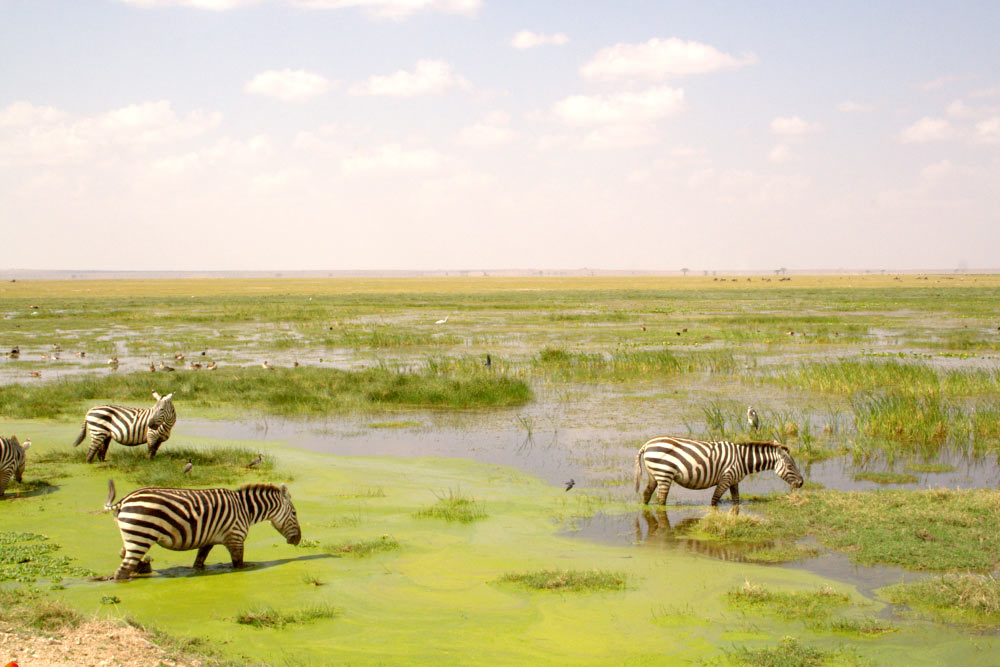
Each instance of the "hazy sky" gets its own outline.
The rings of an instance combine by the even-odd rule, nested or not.
[[[608,269],[939,268],[1000,267],[1000,2],[804,2],[412,0],[0,0],[0,267],[88,269],[334,269],[603,268]]]

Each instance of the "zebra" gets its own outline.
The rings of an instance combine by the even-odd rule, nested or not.
[[[128,580],[153,544],[177,551],[198,549],[193,567],[198,570],[204,569],[206,558],[214,545],[223,544],[229,551],[234,569],[243,568],[244,543],[250,526],[266,519],[284,536],[289,544],[296,545],[301,541],[301,529],[286,485],[248,484],[234,490],[217,488],[209,489],[141,488],[114,502],[116,493],[113,480],[109,480],[108,493],[105,509],[112,511],[123,541],[120,557],[124,560],[113,576],[115,580]]]
[[[635,461],[635,492],[639,491],[642,467],[645,462],[648,483],[642,494],[644,504],[648,504],[655,489],[658,503],[664,506],[672,483],[676,482],[686,488],[699,490],[716,486],[711,501],[711,507],[717,506],[724,492],[730,491],[734,507],[738,512],[739,500],[738,483],[749,474],[773,469],[777,475],[794,488],[802,487],[803,479],[786,446],[777,443],[753,442],[704,441],[667,436],[649,440],[640,448]]]
[[[101,461],[105,461],[111,439],[127,446],[134,446],[147,443],[150,460],[154,457],[160,445],[167,440],[176,421],[176,414],[172,402],[173,393],[162,397],[154,390],[152,394],[157,402],[153,407],[143,409],[111,405],[95,406],[88,410],[81,431],[72,446],[77,446],[84,440],[88,428],[90,429],[91,443],[87,455],[87,463],[92,462],[96,456]]]
[[[5,492],[12,476],[17,482],[21,482],[26,462],[25,452],[32,445],[29,439],[22,445],[15,434],[9,438],[0,437],[0,500],[4,497]]]

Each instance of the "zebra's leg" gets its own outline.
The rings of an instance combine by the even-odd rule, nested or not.
[[[711,502],[711,507],[716,508],[724,493],[736,484],[731,474],[728,470],[721,477],[719,482],[714,491]],[[738,498],[738,488],[736,491],[736,495]]]
[[[88,450],[86,462],[91,464],[96,456],[103,462],[107,449],[110,438],[110,434],[101,433],[94,431],[91,435],[91,444]]]
[[[214,545],[211,544],[198,548],[197,555],[193,565],[194,569],[200,570],[204,569],[206,558]]]
[[[163,443],[157,435],[150,434],[148,441],[148,454],[150,459],[153,459],[155,456],[159,447]]]
[[[239,569],[244,567],[243,553],[244,549],[244,536],[230,536],[226,538],[225,545],[229,551],[234,569]]]
[[[145,543],[133,543],[129,543],[130,549],[127,547],[123,549],[125,555],[122,563],[115,573],[113,578],[117,581],[122,581],[129,580],[131,576],[150,548],[151,544]]]
[[[664,506],[672,484],[673,475],[671,475],[662,479],[658,480],[656,492],[657,501],[659,505]]]
[[[729,489],[733,505],[732,511],[735,515],[739,513],[739,502],[740,504],[739,494],[738,483],[733,483]]]

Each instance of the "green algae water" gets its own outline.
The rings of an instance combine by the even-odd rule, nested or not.
[[[584,493],[567,492],[512,468],[454,459],[332,456],[296,449],[291,444],[267,443],[267,452],[277,460],[276,473],[289,487],[302,524],[303,544],[293,548],[266,522],[252,528],[246,544],[247,570],[232,571],[226,549],[215,547],[202,574],[190,569],[196,553],[151,549],[153,575],[124,583],[65,577],[51,594],[82,612],[132,618],[173,635],[206,639],[227,659],[284,664],[673,664],[687,662],[726,663],[736,650],[778,646],[786,636],[822,652],[835,664],[996,664],[1000,639],[894,616],[895,632],[875,637],[854,636],[815,622],[749,613],[728,603],[728,593],[749,581],[779,592],[814,591],[826,585],[849,599],[837,618],[860,618],[887,613],[887,605],[843,584],[796,569],[721,561],[687,552],[599,544],[560,536],[556,517],[592,511]],[[110,513],[102,513],[108,475],[115,476],[113,457],[122,449],[113,444],[106,467],[71,463],[32,467],[32,456],[70,445],[77,426],[36,421],[6,422],[1,431],[33,438],[24,482],[44,473],[50,486],[13,485],[0,507],[2,530],[44,535],[73,566],[109,576],[119,564],[120,536]],[[622,573],[627,581],[623,591],[539,591],[499,581],[505,573],[570,570]],[[419,515],[449,493],[475,499],[486,516],[464,523]],[[281,628],[260,628],[236,622],[241,613],[270,609],[292,619]],[[369,540],[393,540],[399,547],[355,555],[323,547]],[[185,437],[183,445],[200,448],[249,446],[241,441]],[[116,478],[120,496],[136,487],[119,474]],[[309,618],[316,608],[332,612]]]

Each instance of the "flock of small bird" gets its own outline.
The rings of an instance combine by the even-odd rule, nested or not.
[[[194,468],[194,464],[192,459],[189,457],[183,469],[183,474],[187,475],[191,473]],[[257,454],[259,455],[249,463],[247,467],[253,469],[257,467],[261,463],[263,459],[261,454]],[[30,443],[30,440],[25,442]]]

